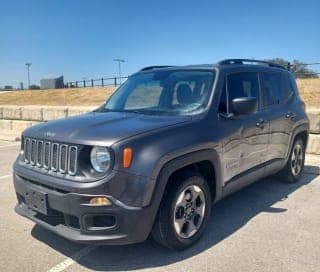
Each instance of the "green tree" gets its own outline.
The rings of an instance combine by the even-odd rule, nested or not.
[[[306,67],[308,66],[302,62],[297,60],[292,60],[294,61],[290,62],[284,59],[280,58],[275,58],[266,60],[274,63],[279,64],[287,68],[290,64],[290,71],[298,78],[319,78],[319,76],[316,71],[315,71]]]

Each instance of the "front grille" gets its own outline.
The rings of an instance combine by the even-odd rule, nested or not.
[[[25,163],[36,167],[40,169],[50,170],[56,172],[64,174],[75,175],[77,171],[77,164],[78,148],[77,146],[64,144],[49,141],[37,140],[39,139],[24,138],[24,159]]]
[[[38,167],[42,167],[43,165],[43,158],[44,160],[43,156],[44,158],[43,153],[43,141],[38,141],[37,144],[37,165]]]
[[[44,155],[43,161],[44,161],[43,165],[45,169],[49,169],[50,167],[50,149],[51,145],[50,142],[45,142],[44,145],[44,153],[43,157]]]

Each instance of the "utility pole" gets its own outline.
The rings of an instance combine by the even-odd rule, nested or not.
[[[118,62],[118,68],[119,74],[120,86],[122,82],[121,77],[121,63],[124,63],[126,61],[123,59],[114,59],[115,62]]]
[[[30,66],[33,64],[31,63],[25,63],[26,67],[27,65],[28,79],[28,89],[30,89]]]

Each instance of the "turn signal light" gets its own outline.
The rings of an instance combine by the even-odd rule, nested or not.
[[[123,151],[123,168],[129,168],[131,164],[132,160],[132,149],[130,148],[125,148]]]
[[[92,205],[105,206],[111,205],[111,201],[108,198],[104,197],[97,197],[90,199],[90,202],[88,202]]]

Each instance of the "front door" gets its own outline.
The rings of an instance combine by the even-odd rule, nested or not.
[[[266,161],[269,133],[269,123],[265,116],[265,112],[259,109],[256,113],[236,116],[229,118],[222,116],[232,113],[232,101],[234,98],[247,97],[255,97],[260,102],[260,97],[258,76],[256,72],[241,72],[228,74],[224,88],[221,98],[219,111],[227,113],[220,115],[221,128],[225,136],[222,142],[222,150],[223,176],[224,183],[226,184],[248,173],[258,171],[262,174],[264,171],[264,162]]]

